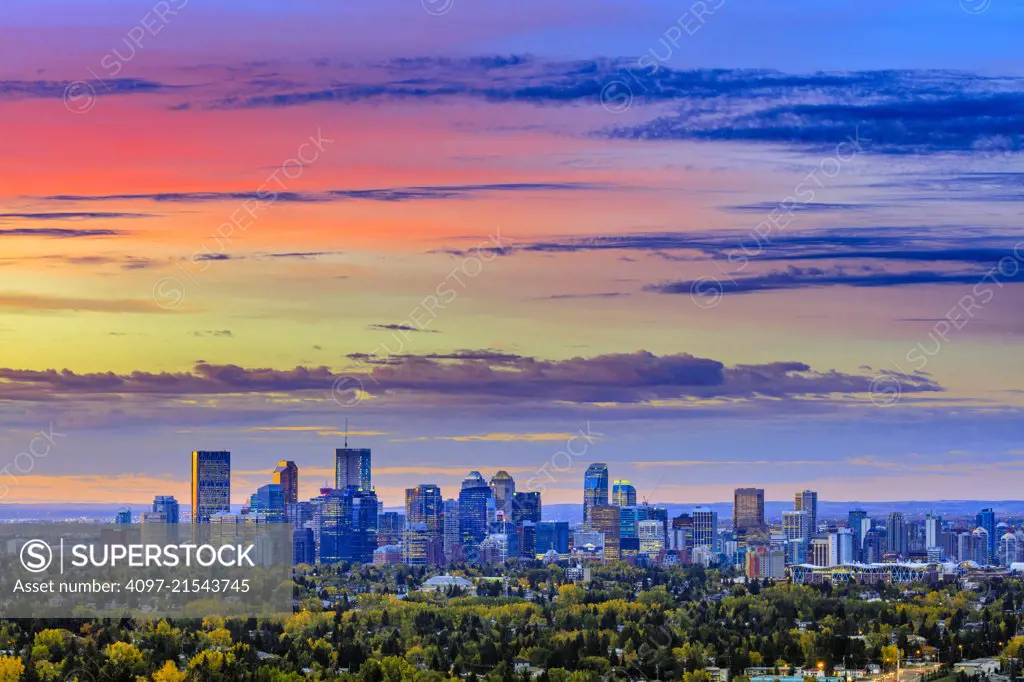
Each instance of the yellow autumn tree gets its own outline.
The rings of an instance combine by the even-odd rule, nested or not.
[[[230,631],[222,627],[203,634],[202,638],[208,646],[215,647],[230,648],[232,644],[232,637]]]
[[[34,638],[31,656],[34,661],[57,661],[64,657],[71,640],[72,633],[64,629],[44,629],[37,633]]]
[[[184,671],[179,670],[173,661],[167,660],[163,666],[152,675],[153,682],[184,682],[187,675]]]
[[[205,668],[214,674],[218,673],[225,667],[231,664],[234,660],[234,656],[229,652],[227,654],[218,650],[203,650],[193,657],[189,663],[190,670]]]
[[[684,673],[683,680],[685,682],[711,682],[711,675],[704,670],[698,670]]]
[[[580,586],[569,584],[558,587],[558,600],[563,603],[568,604],[578,604],[582,603],[586,592]]]
[[[126,642],[115,642],[105,647],[104,652],[108,658],[105,670],[113,677],[125,677],[136,674],[142,669],[144,661],[143,655],[133,644]]]
[[[25,669],[25,666],[19,657],[9,656],[0,656],[0,682],[17,682],[21,679]]]
[[[882,647],[881,652],[882,662],[884,666],[893,668],[896,666],[899,655],[899,651],[897,645],[891,644],[893,645],[886,645]]]

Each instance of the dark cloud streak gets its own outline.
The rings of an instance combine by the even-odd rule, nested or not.
[[[67,239],[76,238],[111,237],[122,236],[128,233],[119,230],[101,229],[42,228],[16,228],[12,229],[0,229],[0,237],[37,237]]]
[[[552,62],[524,54],[456,59],[423,57],[394,60],[353,70],[343,66],[331,81],[299,86],[292,82],[278,92],[268,92],[266,82],[250,81],[249,91],[210,100],[184,103],[177,108],[239,109],[292,107],[323,103],[349,104],[362,102],[479,100],[497,104],[511,103],[541,106],[601,105],[603,98],[652,111],[649,120],[606,129],[597,134],[614,139],[719,141],[769,143],[806,148],[833,147],[850,135],[869,142],[872,152],[901,154],[1018,152],[1024,150],[1024,96],[1020,79],[940,70],[885,70],[792,74],[764,69],[674,69],[663,64],[640,67],[635,59],[615,58]]]
[[[170,397],[193,395],[259,394],[319,391],[326,396],[342,381],[363,386],[365,390],[379,396],[409,396],[475,402],[483,398],[532,404],[538,401],[587,404],[600,402],[639,403],[662,400],[721,399],[749,400],[791,398],[829,400],[869,393],[873,376],[814,370],[802,362],[778,362],[728,367],[719,361],[682,354],[658,356],[644,351],[557,360],[548,360],[492,351],[461,351],[449,354],[380,358],[371,371],[334,371],[326,367],[297,367],[291,370],[255,369],[199,362],[191,372],[76,373],[71,371],[0,369],[0,398],[15,400],[46,400],[61,396],[114,395],[159,395]],[[943,388],[924,373],[900,378],[903,392],[938,392]]]
[[[945,284],[974,285],[980,282],[985,273],[921,271],[895,272],[862,268],[852,271],[842,268],[802,268],[791,266],[786,269],[752,275],[733,277],[722,275],[709,280],[686,280],[649,285],[645,290],[658,293],[691,295],[695,290],[713,287],[721,294],[734,295],[773,291],[844,286],[863,288],[899,287],[912,285]],[[999,277],[1001,287],[1005,282],[1024,282],[1024,272],[1019,271],[1014,274]]]
[[[270,201],[288,203],[325,203],[357,200],[393,203],[409,201],[463,198],[492,193],[513,193],[579,191],[606,191],[618,188],[616,186],[597,183],[575,182],[545,183],[507,183],[443,186],[419,186],[365,189],[341,189],[312,192],[177,192],[102,195],[55,195],[38,198],[44,201],[77,203],[121,201],[150,201],[160,203],[180,203],[184,204],[227,201]]]

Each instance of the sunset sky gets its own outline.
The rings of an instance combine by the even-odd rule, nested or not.
[[[160,493],[187,500],[190,450],[232,450],[236,503],[267,481],[278,458],[296,460],[305,497],[330,477],[347,418],[352,446],[373,448],[374,482],[386,505],[398,505],[403,488],[431,481],[451,497],[470,468],[544,483],[544,502],[581,502],[585,466],[601,460],[653,502],[724,502],[739,486],[758,485],[775,501],[808,487],[830,500],[1019,499],[1024,480],[1024,234],[1019,226],[1024,197],[1024,5],[1006,0],[907,0],[900,3],[622,0],[408,0],[271,2],[7,0],[0,12],[0,349],[0,504],[63,501],[144,504]]]

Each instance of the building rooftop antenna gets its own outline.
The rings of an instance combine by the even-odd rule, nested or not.
[[[348,419],[346,416],[345,421],[345,429],[344,446],[347,450],[348,446]]]

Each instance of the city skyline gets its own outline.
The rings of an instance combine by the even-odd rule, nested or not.
[[[731,509],[733,513],[714,512],[716,519],[728,520],[730,528],[740,533],[766,531],[769,524],[776,525],[786,533],[787,515],[792,515],[799,534],[809,535],[824,517],[820,512],[819,491],[805,490],[791,491],[787,499],[769,499],[762,488],[734,487],[730,500],[658,500],[639,497],[628,479],[609,480],[612,473],[606,462],[594,462],[577,481],[577,501],[547,502],[545,506],[577,506],[581,513],[580,522],[585,527],[587,522],[584,510],[588,504],[604,507],[657,507],[666,505],[708,510],[713,505]],[[492,472],[470,469],[463,477],[456,489],[447,494],[444,488],[428,480],[407,484],[399,504],[387,503],[372,484],[365,490],[374,494],[385,509],[420,509],[414,522],[423,520],[443,507],[444,502],[458,499],[461,492],[474,487],[486,488],[494,513],[501,512],[509,519],[514,518],[521,496],[542,496],[546,491],[543,485],[539,489],[522,489],[522,482],[503,468]],[[227,467],[232,499],[241,498],[239,503],[232,502],[230,506],[244,508],[250,501],[253,492],[240,490],[231,481],[231,453],[227,451],[213,452],[193,451],[193,470],[198,455],[227,456]],[[292,461],[281,460],[276,468],[268,472],[265,480],[256,480],[256,490],[279,482],[282,467],[289,464],[290,480],[302,480],[303,470]],[[848,517],[852,528],[854,518],[869,518],[858,500],[821,500],[827,504],[848,506],[846,510],[828,515],[829,520]],[[281,487],[282,501],[285,505],[314,498],[328,490],[342,491],[346,486],[364,489],[359,483],[336,487],[326,481],[315,487],[315,492],[305,497],[301,493],[291,502],[285,489]],[[994,529],[996,517],[991,507],[961,516],[976,516],[978,525]],[[340,453],[356,454],[358,463],[367,463],[366,476],[372,475],[369,459],[370,449],[352,449],[336,448],[336,462]],[[894,500],[895,503],[916,503],[920,505],[967,502],[986,504],[984,500]],[[602,501],[590,481],[609,482],[607,496]],[[790,509],[782,509],[776,514],[767,513],[768,505],[790,505]],[[914,516],[932,519],[936,509],[918,511]],[[499,489],[510,495],[505,506],[499,504]],[[886,512],[890,520],[895,516],[903,519],[904,511]],[[154,500],[161,500],[164,495],[156,495]],[[573,471],[561,472],[568,477]]]
[[[764,488],[734,488],[731,518],[699,502],[682,510],[638,500],[630,481],[616,478],[609,498],[609,466],[603,462],[590,463],[578,485],[580,520],[544,517],[543,491],[521,491],[509,471],[498,470],[488,479],[474,469],[463,478],[457,498],[445,498],[439,485],[424,482],[405,489],[403,513],[386,510],[372,485],[371,450],[347,448],[335,452],[338,487],[324,486],[310,499],[296,499],[294,489],[302,474],[294,461],[282,460],[236,513],[231,507],[231,453],[227,451],[192,451],[192,497],[188,522],[218,529],[256,528],[281,523],[291,528],[294,564],[333,564],[341,562],[438,566],[457,564],[504,565],[508,560],[585,561],[734,566],[750,577],[780,578],[789,575],[796,582],[826,579],[828,569],[849,567],[862,578],[902,571],[921,576],[935,566],[1001,567],[1012,570],[1024,565],[1024,523],[987,506],[974,514],[905,514],[897,509],[871,513],[852,502],[844,517],[821,514],[817,490],[795,490],[791,509],[782,511],[780,524],[767,514]],[[179,504],[173,496],[159,494],[137,520],[143,524],[181,523]],[[113,520],[120,526],[134,523],[131,507],[120,507]]]
[[[261,485],[237,514],[222,504],[230,484],[230,452],[192,452],[193,486],[191,522],[235,527],[240,524],[289,524],[293,530],[293,559],[296,564],[347,562],[439,566],[462,563],[500,565],[509,560],[576,561],[682,563],[730,566],[743,569],[748,577],[782,578],[788,573],[795,582],[823,579],[831,568],[851,567],[861,578],[908,570],[910,575],[922,575],[936,565],[1000,566],[1011,569],[1024,563],[1024,524],[1015,528],[991,508],[980,509],[973,517],[927,513],[922,520],[893,509],[879,517],[857,507],[836,519],[820,513],[818,491],[802,490],[793,493],[792,509],[782,512],[779,525],[767,516],[763,488],[735,488],[730,523],[722,525],[723,516],[706,505],[694,505],[676,515],[666,507],[638,501],[629,480],[615,479],[610,499],[608,464],[595,461],[584,473],[580,493],[581,521],[544,518],[542,491],[518,491],[514,477],[501,469],[488,480],[476,469],[465,475],[457,498],[445,498],[439,486],[425,482],[405,490],[404,513],[385,510],[371,484],[371,451],[345,447],[336,451],[337,488],[324,487],[310,500],[292,500],[280,481],[296,482],[300,474],[294,463],[282,460],[272,474],[274,482]],[[141,522],[171,522],[168,508],[178,506],[173,497],[157,496]],[[116,524],[131,524],[134,516],[128,507],[116,513]]]

